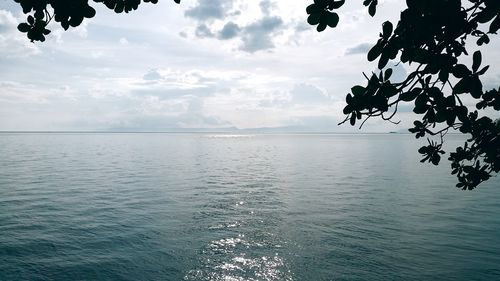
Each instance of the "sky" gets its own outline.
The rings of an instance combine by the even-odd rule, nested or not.
[[[399,126],[377,119],[369,120],[361,131],[348,125],[337,126],[344,117],[341,111],[345,105],[345,96],[355,84],[365,84],[362,72],[370,73],[376,69],[376,64],[367,62],[366,53],[377,40],[383,22],[388,19],[395,23],[404,7],[404,1],[396,0],[379,1],[378,14],[372,18],[360,1],[349,1],[340,11],[339,27],[319,33],[306,23],[307,15],[304,9],[313,1],[309,0],[277,1],[269,0],[183,0],[180,5],[164,0],[155,5],[146,3],[141,4],[138,10],[127,14],[116,14],[99,3],[90,3],[98,12],[94,18],[85,20],[81,26],[65,31],[56,23],[49,25],[52,32],[45,42],[32,43],[15,28],[25,17],[16,3],[11,0],[0,0],[0,131],[147,131],[264,129],[290,131],[353,132],[384,132],[405,130],[416,117],[411,111],[411,106],[402,106],[395,120],[402,122]],[[500,86],[500,46],[496,39],[484,49],[483,58],[492,66],[484,78],[485,87]],[[402,64],[395,66],[395,77],[404,77],[408,71]]]

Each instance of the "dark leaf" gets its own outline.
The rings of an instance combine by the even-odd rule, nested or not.
[[[453,91],[454,94],[460,94],[468,92],[470,89],[470,78],[469,80],[466,76],[465,78],[463,78],[454,86]]]
[[[317,14],[316,13],[309,15],[309,16],[307,20],[307,22],[311,25],[315,25],[319,23],[320,21],[320,14]]]
[[[324,31],[326,28],[327,24],[323,22],[320,22],[317,27],[317,31],[320,32]]]
[[[481,46],[484,44],[488,44],[490,41],[489,36],[485,34],[484,35],[480,37],[477,41],[477,43],[480,47]]]
[[[453,68],[452,72],[454,76],[458,78],[462,78],[466,76],[471,74],[471,71],[465,65],[461,64],[458,64]]]
[[[377,3],[376,1],[372,1],[370,5],[369,4],[369,9],[368,9],[370,16],[374,17],[373,16],[376,14],[376,9]]]
[[[383,28],[383,37],[387,39],[388,38],[391,36],[393,30],[393,26],[391,22],[387,21],[385,22],[384,22],[382,26]]]
[[[477,71],[477,75],[481,75],[485,74],[488,69],[489,69],[489,65],[488,65],[484,67],[478,72]]]
[[[334,13],[331,13],[328,18],[328,23],[327,21],[328,26],[332,28],[336,27],[339,21],[339,17],[338,14]]]
[[[449,77],[449,72],[448,72],[445,70],[441,70],[439,73],[439,79],[443,82],[444,82],[448,81]]]
[[[367,55],[367,57],[369,61],[373,61],[379,57],[382,52],[383,48],[383,47],[381,43],[382,42],[378,42],[375,46],[371,48]]]
[[[307,14],[319,13],[321,10],[321,8],[316,4],[313,4],[309,5],[306,9]]]
[[[496,33],[500,28],[500,15],[497,15],[490,25],[488,33]]]
[[[393,72],[392,68],[387,68],[384,74],[384,76],[385,80],[389,80],[393,73]]]
[[[482,60],[482,56],[480,51],[475,51],[473,55],[473,67],[472,65],[473,72],[477,72],[478,69],[481,64]]]
[[[364,94],[366,90],[364,87],[357,85],[353,87],[352,86],[351,90],[354,96],[360,96]]]
[[[19,31],[24,33],[28,32],[31,28],[31,26],[26,23],[22,23],[18,25],[17,28]]]
[[[412,101],[421,93],[421,89],[419,88],[415,88],[411,90],[411,91],[403,93],[400,96],[401,100],[406,101]]]
[[[346,0],[342,0],[338,1],[335,2],[335,1],[329,6],[333,9],[337,9],[344,5],[345,1]]]
[[[351,114],[350,120],[350,124],[353,126],[355,125],[356,121],[356,114]]]

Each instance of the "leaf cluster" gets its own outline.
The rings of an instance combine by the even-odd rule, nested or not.
[[[498,121],[494,121],[487,117],[479,117],[479,111],[488,108],[500,110],[500,89],[484,91],[481,78],[488,70],[490,66],[483,66],[482,52],[478,49],[472,53],[472,64],[468,66],[460,62],[462,57],[469,55],[467,42],[475,38],[476,47],[490,43],[490,36],[496,34],[500,28],[500,0],[406,0],[407,8],[401,12],[400,18],[396,25],[388,21],[384,22],[377,42],[367,54],[367,60],[377,62],[379,73],[365,74],[366,85],[355,85],[346,97],[346,105],[343,111],[346,117],[342,123],[348,122],[353,125],[362,120],[361,126],[371,117],[378,117],[391,122],[397,111],[401,103],[413,103],[413,112],[422,118],[414,122],[414,127],[408,130],[418,138],[428,137],[428,144],[418,150],[423,156],[422,162],[429,162],[435,165],[439,164],[443,153],[442,146],[446,135],[450,130],[457,131],[470,136],[464,146],[457,148],[457,152],[449,154],[453,173],[457,175],[458,181],[457,187],[464,189],[473,189],[500,170],[500,133]],[[396,83],[391,81],[392,68],[388,67],[390,61],[410,65],[415,70],[408,74],[404,81]],[[322,13],[331,7],[331,1],[315,1],[307,11],[311,18],[312,5]],[[461,101],[465,95],[477,100],[476,111],[472,110]],[[366,0],[364,4],[369,7],[369,14],[374,16],[378,2]],[[323,30],[322,21],[309,21],[310,24],[318,24],[318,32]],[[429,138],[437,138],[436,142]]]
[[[21,32],[26,33],[28,38],[32,41],[45,41],[45,36],[51,32],[47,27],[52,20],[59,23],[65,31],[70,27],[76,27],[80,25],[85,18],[91,18],[95,16],[96,10],[89,5],[89,0],[13,0],[20,4],[24,14],[27,14],[26,22],[20,23],[17,28]],[[99,3],[103,3],[107,8],[111,9],[117,13],[127,13],[138,8],[142,1],[140,0],[93,0],[93,2]],[[156,4],[159,0],[142,0],[143,2]],[[180,0],[173,0],[177,3],[180,3]]]
[[[309,15],[307,20],[309,24],[313,25],[317,25],[317,31],[321,32],[325,30],[327,26],[333,28],[337,26],[339,22],[339,14],[333,11],[339,9],[345,4],[345,0],[314,0],[314,3],[308,6],[306,9],[307,14]],[[371,16],[375,16],[378,0],[364,0],[363,4],[368,7],[368,11]]]

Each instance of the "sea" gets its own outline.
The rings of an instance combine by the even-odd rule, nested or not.
[[[471,192],[455,188],[456,178],[450,174],[450,165],[445,156],[439,166],[421,163],[417,149],[428,142],[403,134],[237,134],[215,133],[1,133],[0,138],[0,280],[222,280],[227,281],[258,280],[500,280],[500,179],[496,176]],[[465,137],[458,135],[448,135],[446,143],[447,150],[464,143]]]

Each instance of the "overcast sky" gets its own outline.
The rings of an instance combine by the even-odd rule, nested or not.
[[[30,43],[27,38],[16,30],[18,22],[26,17],[12,0],[0,0],[0,130],[135,130],[154,131],[181,128],[240,128],[285,127],[289,128],[326,131],[353,131],[347,124],[338,128],[337,123],[343,119],[342,111],[345,96],[354,84],[364,83],[362,73],[374,70],[376,65],[366,62],[366,53],[376,41],[383,21],[389,19],[394,22],[398,19],[405,1],[391,0],[381,1],[375,18],[370,17],[360,1],[349,1],[341,11],[339,27],[320,33],[306,23],[305,8],[312,0],[275,1],[269,0],[183,0],[181,5],[165,0],[156,5],[142,4],[137,11],[127,14],[116,14],[97,3],[92,3],[98,14],[80,26],[65,32],[55,23],[51,23],[52,32],[44,43]],[[484,79],[486,86],[500,85],[500,46],[495,38],[484,55],[486,61],[492,66]],[[366,124],[365,132],[403,130],[413,116],[404,106],[398,118],[404,122],[399,127],[374,119]],[[405,68],[399,64],[395,74],[404,77]]]

